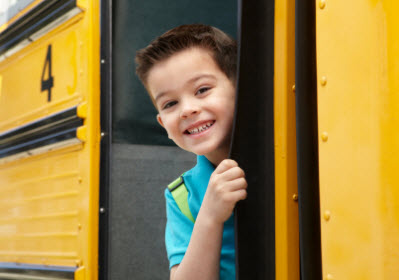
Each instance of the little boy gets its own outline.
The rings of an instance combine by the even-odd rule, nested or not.
[[[180,26],[169,31],[153,41],[150,45],[138,52],[136,56],[137,67],[136,72],[146,88],[158,112],[157,120],[165,129],[169,137],[180,147],[197,155],[197,165],[182,176],[188,192],[188,205],[195,222],[191,221],[179,208],[170,191],[166,189],[165,194],[167,206],[167,221],[165,237],[167,251],[171,268],[170,279],[202,279],[216,279],[231,280],[235,279],[235,259],[233,209],[237,202],[246,198],[247,184],[243,170],[232,160],[227,159],[230,146],[234,112],[237,50],[235,41],[217,28],[198,24]]]

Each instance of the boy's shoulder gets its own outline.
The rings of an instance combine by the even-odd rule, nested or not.
[[[168,204],[176,206],[175,210],[180,209],[179,213],[180,212],[185,213],[181,206],[183,204],[184,209],[188,203],[194,218],[198,212],[200,207],[207,188],[210,177],[214,169],[213,165],[203,156],[197,156],[197,164],[192,168],[184,173],[169,184],[165,191],[165,196]]]

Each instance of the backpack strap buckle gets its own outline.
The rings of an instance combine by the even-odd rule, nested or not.
[[[168,185],[168,188],[170,192],[172,192],[176,189],[181,185],[184,184],[184,181],[182,176],[179,177],[174,181]]]

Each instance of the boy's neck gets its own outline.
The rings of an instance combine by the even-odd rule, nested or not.
[[[223,160],[228,158],[229,150],[230,149],[226,149],[226,151],[215,153],[210,153],[205,155],[205,156],[216,168]]]

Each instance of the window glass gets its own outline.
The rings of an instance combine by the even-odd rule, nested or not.
[[[6,23],[26,7],[30,4],[36,0],[1,0],[0,3],[0,26],[1,26]]]

